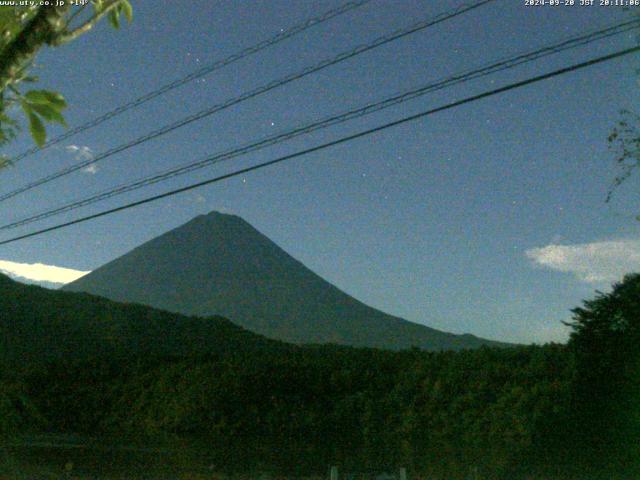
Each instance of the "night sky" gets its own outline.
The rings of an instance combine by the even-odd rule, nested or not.
[[[637,108],[640,98],[636,74],[640,61],[636,54],[457,108],[290,162],[70,228],[0,247],[0,269],[12,270],[10,262],[46,264],[88,272],[200,214],[216,210],[241,216],[307,266],[348,293],[381,310],[443,330],[517,342],[565,341],[570,310],[627,271],[640,270],[639,178],[631,178],[607,205],[605,195],[617,171],[606,141],[623,108]],[[621,7],[524,7],[524,0],[499,0],[467,14],[392,43],[124,152],[89,168],[1,203],[2,224],[167,168],[390,95],[495,60],[630,17]],[[134,2],[134,21],[116,32],[105,23],[76,42],[38,55],[40,87],[60,91],[68,99],[67,121],[72,127],[190,72],[343,3],[339,1],[248,0],[169,2],[143,0]],[[376,1],[172,92],[0,172],[0,192],[5,192],[173,121],[417,21],[457,6],[461,1]],[[23,228],[0,232],[1,240],[312,146],[511,82],[634,45],[635,34],[626,34],[414,100],[370,116]],[[33,145],[25,132],[5,153],[16,154]]]

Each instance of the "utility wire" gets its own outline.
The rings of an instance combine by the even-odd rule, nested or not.
[[[319,16],[307,19],[303,22],[262,41],[203,67],[181,78],[177,79],[124,104],[85,123],[70,129],[46,142],[42,147],[33,147],[24,151],[11,159],[12,163],[16,163],[32,155],[49,147],[60,143],[77,134],[93,128],[123,113],[136,108],[157,97],[220,69],[293,37],[315,26],[369,3],[372,0],[355,0],[330,10]]]
[[[110,149],[94,157],[41,178],[0,196],[0,202],[74,172],[105,159],[111,156],[161,136],[196,121],[287,84],[376,48],[414,33],[463,14],[495,0],[481,0],[471,4],[458,7],[435,17],[418,22],[407,28],[401,29],[384,36],[378,38],[371,43],[359,46],[331,58],[275,81],[269,83],[219,104],[200,111],[124,144]]]
[[[326,143],[232,172],[160,194],[70,221],[5,240],[0,242],[0,246],[67,227],[165,198],[244,174],[319,151],[363,137],[443,111],[457,107],[512,90],[601,63],[640,51],[640,46],[616,52],[544,74],[475,95],[406,117]]]
[[[22,226],[132,191],[181,175],[271,146],[314,131],[332,126],[382,110],[432,92],[512,68],[538,59],[553,54],[626,32],[640,26],[640,19],[635,19],[560,41],[552,45],[515,55],[472,70],[468,70],[387,98],[364,106],[266,137],[259,140],[176,167],[120,185],[84,198],[0,226],[0,230],[10,229]]]

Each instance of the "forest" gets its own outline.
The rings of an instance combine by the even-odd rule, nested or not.
[[[53,432],[145,441],[191,439],[206,446],[220,472],[267,472],[274,475],[324,475],[328,465],[339,465],[343,471],[387,471],[403,465],[413,478],[467,478],[471,471],[478,478],[638,478],[640,454],[640,356],[638,350],[640,315],[640,275],[634,275],[615,285],[611,294],[600,294],[574,310],[571,339],[568,344],[435,352],[412,349],[397,352],[327,345],[299,347],[261,339],[257,349],[246,331],[246,342],[235,342],[234,347],[203,353],[88,354],[52,357],[44,362],[17,362],[2,369],[0,396],[0,426],[4,439],[27,432]],[[94,296],[51,292],[81,301]],[[147,307],[123,305],[134,317]],[[42,293],[44,289],[24,287]]]

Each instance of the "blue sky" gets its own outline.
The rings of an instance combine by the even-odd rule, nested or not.
[[[40,263],[80,271],[91,270],[199,214],[217,210],[240,215],[306,265],[353,296],[384,311],[444,330],[518,342],[564,341],[568,332],[559,321],[569,319],[569,310],[627,271],[640,268],[639,180],[633,176],[607,205],[604,199],[616,171],[606,140],[623,108],[635,109],[640,99],[635,71],[640,65],[637,54],[457,108],[288,163],[60,231],[0,247],[0,270],[25,273],[22,264]],[[92,167],[1,203],[0,220],[2,224],[170,167],[495,60],[629,17],[621,7],[525,7],[522,1],[499,0],[473,12],[355,58],[115,156]],[[135,21],[116,33],[105,24],[72,44],[40,54],[37,69],[43,87],[63,92],[69,103],[67,119],[72,127],[183,75],[342,3],[338,1],[229,1],[155,2],[135,1]],[[461,1],[373,1],[369,4],[186,86],[0,172],[0,191],[7,191],[183,117],[411,23],[459,5]],[[304,148],[511,82],[636,44],[634,36],[628,34],[554,56],[494,76],[441,91],[367,117],[36,224],[2,233],[1,239],[94,212]],[[31,145],[25,134],[4,152],[17,154]]]

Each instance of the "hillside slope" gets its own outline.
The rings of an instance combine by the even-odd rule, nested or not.
[[[78,358],[100,355],[110,355],[128,358],[132,356],[177,356],[257,350],[279,348],[285,345],[249,332],[220,317],[202,318],[190,317],[158,310],[142,305],[122,304],[87,294],[56,291],[16,282],[0,274],[0,360],[28,363],[59,358]]]

